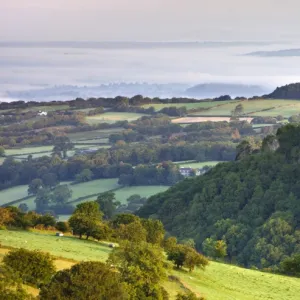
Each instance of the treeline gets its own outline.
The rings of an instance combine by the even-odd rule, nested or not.
[[[294,84],[289,84],[281,87],[277,87],[272,93],[264,96],[263,97],[267,99],[269,98],[276,99],[295,99],[299,100],[300,98],[300,83],[292,83]]]
[[[109,220],[104,220],[101,209],[104,202],[99,199],[95,202],[88,202],[79,204],[68,222],[56,222],[54,218],[49,215],[42,216],[34,213],[24,213],[12,207],[6,208],[0,208],[0,226],[27,229],[42,221],[44,228],[53,229],[66,233],[72,233],[80,238],[92,239],[96,241],[107,240],[111,241],[110,247],[114,250],[110,252],[107,262],[83,262],[74,266],[70,269],[56,272],[53,259],[49,254],[36,251],[31,251],[23,249],[13,250],[4,256],[3,263],[0,267],[0,298],[27,300],[32,299],[24,290],[21,284],[29,284],[40,289],[38,300],[63,299],[69,298],[81,300],[88,299],[126,299],[131,300],[140,299],[169,300],[169,294],[163,287],[163,283],[167,278],[167,273],[169,266],[165,261],[164,250],[167,254],[167,259],[177,268],[185,268],[192,272],[195,267],[205,268],[208,264],[208,260],[188,243],[179,244],[175,237],[165,238],[165,231],[161,222],[157,220],[146,220],[130,214],[120,214]],[[195,294],[188,292],[184,294],[178,294],[176,300],[185,299],[200,300],[205,298],[197,298]],[[117,247],[112,243],[118,243]]]
[[[287,125],[278,130],[276,137],[272,136],[267,137],[263,142],[260,150],[255,143],[243,142],[238,148],[238,155],[239,161],[235,162],[219,164],[205,175],[192,179],[184,180],[173,187],[166,192],[150,198],[145,206],[140,209],[139,215],[143,217],[156,217],[162,221],[169,232],[181,238],[188,237],[195,239],[197,248],[207,254],[211,256],[210,246],[221,240],[227,245],[228,260],[244,266],[277,271],[286,257],[292,257],[299,253],[300,237],[299,233],[300,217],[300,203],[299,194],[300,170],[298,162],[300,158],[300,126]]]

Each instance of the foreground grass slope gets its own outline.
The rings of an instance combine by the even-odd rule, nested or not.
[[[199,295],[204,295],[209,300],[258,300],[275,299],[298,300],[300,292],[300,279],[275,275],[219,263],[211,262],[205,271],[197,269],[192,273],[181,271],[172,271],[172,274],[177,276],[182,283],[166,281],[165,286],[173,300],[177,292],[187,288]],[[57,238],[53,233],[44,233],[20,231],[0,231],[0,242],[3,248],[0,248],[0,260],[7,251],[6,247],[33,249],[40,249],[60,258],[56,260],[56,265],[58,269],[69,268],[73,263],[67,260],[72,259],[77,261],[86,260],[96,260],[105,261],[111,250],[106,244],[90,241],[85,241],[72,237]]]

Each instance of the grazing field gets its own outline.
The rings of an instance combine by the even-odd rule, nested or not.
[[[0,191],[0,205],[2,205],[15,200],[28,196],[28,191],[27,193],[28,187],[28,185],[21,185],[15,187],[3,190]]]
[[[39,153],[39,154],[43,152],[45,153],[48,152],[48,153],[52,151],[53,149],[53,145],[49,145],[50,146],[48,146],[28,147],[12,149],[7,149],[5,150],[5,154],[8,156],[24,155],[28,155],[34,153]]]
[[[211,117],[207,116],[209,117],[186,117],[174,119],[173,118],[172,123],[179,124],[184,124],[199,123],[211,121],[212,122],[224,122],[222,121],[230,122],[230,117]],[[241,121],[246,121],[250,123],[254,119],[252,118],[246,118],[242,117],[238,119]]]
[[[84,183],[82,183],[74,185],[70,185],[70,188],[73,190],[72,197],[73,200],[78,198],[98,193],[100,193],[117,188],[119,187],[118,183],[118,179],[114,178],[115,179],[103,179],[95,180]]]
[[[145,114],[132,113],[122,112],[107,112],[109,113],[99,114],[101,115],[90,116],[86,117],[86,121],[91,125],[101,123],[114,123],[118,121],[125,121],[125,120],[129,121],[133,121],[138,119],[142,117],[143,116],[148,116]]]
[[[300,280],[296,278],[282,276],[251,270],[214,262],[211,262],[204,270],[197,269],[190,273],[183,270],[179,271],[170,271],[171,274],[176,276],[182,282],[169,281],[165,281],[164,286],[170,294],[170,299],[174,299],[178,291],[183,292],[186,287],[194,292],[199,296],[204,296],[208,300],[260,300],[273,299],[298,300],[300,292]],[[111,250],[105,243],[100,243],[92,241],[87,241],[72,237],[56,237],[53,232],[46,233],[22,231],[8,231],[2,230],[0,233],[0,240],[2,247],[26,248],[32,250],[37,249],[48,252],[54,256],[59,257],[55,262],[58,269],[69,268],[75,263],[64,259],[64,258],[79,261],[86,261],[90,260],[99,261],[105,261]],[[7,249],[0,248],[0,260],[7,253]]]
[[[106,260],[110,252],[110,248],[103,243],[101,243],[90,241],[79,240],[78,238],[66,236],[62,237],[56,237],[54,232],[45,233],[25,231],[12,231],[0,230],[0,237],[1,245],[4,246],[16,248],[23,248],[31,250],[39,249],[39,250],[48,252],[55,256],[79,261],[98,260]]]
[[[94,194],[100,193],[120,187],[117,183],[119,179],[98,179],[100,180],[95,180],[84,183],[73,185],[70,184],[70,182],[61,182],[61,184],[69,184],[69,186],[72,191],[72,198],[70,201],[74,200],[78,198],[83,197]],[[27,190],[29,186],[25,185],[21,185],[23,186],[18,186],[4,190],[0,191],[0,206],[5,204],[28,196]],[[15,205],[17,206],[21,203],[26,203],[31,211],[35,209],[35,197],[31,197]]]
[[[212,261],[205,270],[196,269],[193,273],[175,272],[175,275],[179,277],[186,287],[192,290],[199,295],[204,296],[208,300],[263,300],[270,299],[277,300],[281,299],[290,300],[298,300],[300,292],[300,282],[299,278],[294,278],[270,274],[241,268],[229,265],[213,262]]]
[[[25,111],[45,111],[47,112],[59,110],[65,110],[69,109],[69,105],[54,105],[52,106],[36,106],[27,108],[21,111],[27,112]]]
[[[176,164],[180,164],[180,167],[187,167],[196,168],[194,169],[198,168],[202,168],[206,166],[213,167],[217,165],[218,163],[222,163],[222,161],[208,161],[206,162],[186,162],[180,163],[182,162],[176,162]]]
[[[242,104],[244,109],[244,113],[253,116],[272,116],[283,115],[284,117],[288,117],[292,115],[300,112],[300,101],[294,100],[269,100],[261,99],[259,100],[249,100],[237,102],[232,102],[222,106],[214,107],[206,111],[201,112],[201,115],[214,116],[230,116],[232,111],[238,103]]]
[[[230,101],[200,101],[193,103],[175,103],[155,104],[151,104],[143,105],[144,108],[154,107],[157,112],[165,107],[186,107],[188,111],[189,110],[191,109],[206,108],[210,108],[215,107],[219,105],[224,105],[230,103],[236,103],[237,101],[232,100]]]
[[[115,195],[117,201],[121,202],[123,204],[127,204],[126,200],[131,196],[136,194],[147,198],[158,193],[166,191],[169,187],[167,186],[133,186],[129,187],[124,187],[114,191]],[[93,196],[91,197],[83,200],[77,203],[96,200],[97,196]]]
[[[67,135],[73,143],[80,142],[86,140],[95,139],[99,139],[108,138],[110,134],[117,133],[125,129],[122,128],[115,128],[111,129],[101,129],[84,132],[80,132],[67,134]]]

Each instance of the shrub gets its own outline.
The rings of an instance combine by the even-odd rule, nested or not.
[[[32,251],[24,249],[18,249],[9,252],[3,259],[4,264],[15,272],[19,273],[21,278],[24,283],[29,283],[37,285],[48,282],[51,278],[51,276],[55,273],[55,269],[52,257],[48,253],[44,253],[39,251]]]

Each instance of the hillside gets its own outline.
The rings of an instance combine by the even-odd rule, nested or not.
[[[240,96],[252,97],[254,95],[258,95],[263,93],[266,91],[262,87],[253,85],[236,84],[214,83],[210,83],[206,84],[200,84],[192,87],[186,90],[185,94],[190,97],[195,97],[206,98],[217,97],[221,95]]]
[[[197,294],[204,295],[207,300],[248,300],[283,299],[296,300],[300,292],[300,283],[298,279],[254,271],[219,263],[211,262],[204,271],[199,269],[195,270],[192,274],[181,271],[172,271],[172,275],[176,276],[180,279],[181,283],[174,281],[165,281],[164,286],[168,291],[170,295],[170,299],[175,299],[175,294],[185,288],[189,288]],[[27,249],[41,249],[48,252],[57,257],[55,264],[58,270],[71,267],[75,261],[88,260],[97,260],[104,261],[111,249],[104,245],[90,241],[80,241],[79,239],[71,237],[65,237],[59,239],[52,234],[21,231],[15,232],[0,231],[0,238],[2,245],[0,249],[0,262],[4,254],[8,252],[7,247],[23,247]],[[31,243],[25,243],[26,240],[35,241]]]
[[[151,197],[148,202],[139,212],[139,217],[155,217],[161,220],[170,233],[182,239],[191,238],[195,240],[198,249],[205,252],[205,248],[211,240],[205,240],[210,237],[213,241],[222,240],[227,244],[227,259],[248,267],[255,266],[259,268],[277,268],[285,257],[299,252],[300,238],[300,167],[298,163],[300,156],[300,126],[288,125],[278,130],[277,140],[273,137],[266,138],[261,151],[254,155],[248,155],[252,152],[250,143],[243,143],[238,150],[245,157],[239,161],[219,164],[205,175],[192,179],[188,179],[179,183],[164,193]],[[278,140],[280,146],[275,153],[270,149],[276,144]]]
[[[300,83],[292,83],[294,84],[289,84],[281,87],[277,87],[272,93],[265,96],[264,95],[265,98],[278,99],[295,99],[299,100],[300,98]]]

